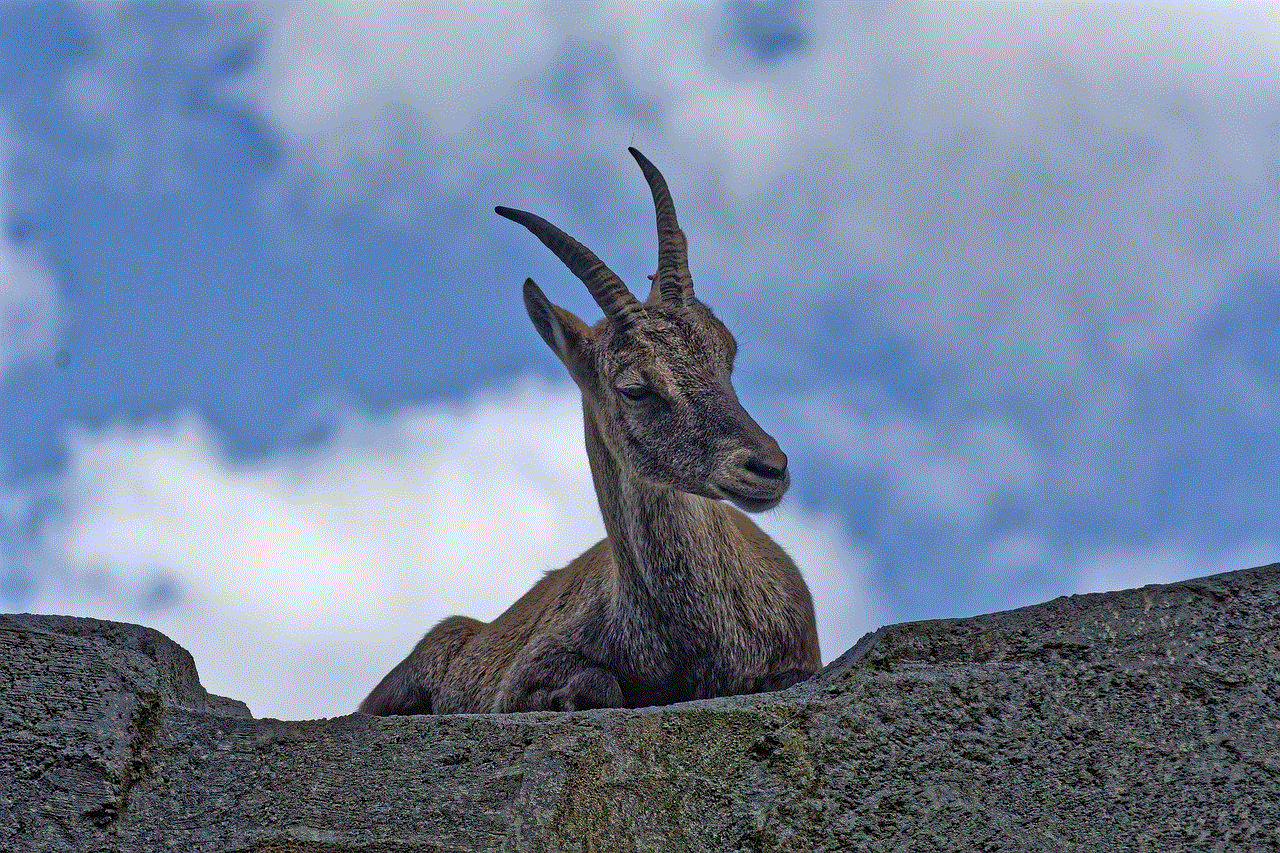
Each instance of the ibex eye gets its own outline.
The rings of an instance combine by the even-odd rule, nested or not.
[[[622,386],[617,389],[620,393],[632,400],[640,400],[649,396],[653,392],[648,386],[640,385],[633,385],[629,386]]]

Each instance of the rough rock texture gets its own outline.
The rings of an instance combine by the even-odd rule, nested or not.
[[[206,695],[186,652],[150,629],[91,620],[34,616],[0,617],[0,849],[16,851],[555,851],[850,850],[887,851],[1276,851],[1280,842],[1280,564],[1177,584],[1070,598],[991,616],[890,626],[868,637],[809,682],[781,693],[634,711],[280,721],[251,718],[241,703]]]

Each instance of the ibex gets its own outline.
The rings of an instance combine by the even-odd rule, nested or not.
[[[592,327],[549,300],[530,278],[523,285],[525,307],[537,331],[566,367],[582,392],[586,448],[607,536],[565,567],[549,572],[491,624],[458,615],[443,619],[374,689],[359,709],[372,714],[501,712],[646,706],[779,689],[806,679],[821,665],[810,591],[789,556],[745,515],[722,500],[753,513],[775,507],[788,488],[787,456],[740,405],[730,380],[737,342],[693,292],[685,242],[664,177],[642,154],[629,148],[650,186],[657,214],[658,266],[647,301],[641,303],[596,255],[550,223],[531,213],[500,207],[495,212],[530,229],[586,286],[606,316]]]

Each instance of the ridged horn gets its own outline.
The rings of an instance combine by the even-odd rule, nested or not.
[[[688,305],[693,301],[693,285],[688,266],[687,240],[677,221],[674,205],[666,181],[658,169],[637,149],[630,147],[629,151],[639,165],[651,190],[656,211],[658,242],[658,266],[653,285],[663,300]]]
[[[630,327],[640,319],[644,309],[619,278],[591,251],[557,227],[537,215],[519,210],[499,206],[494,209],[498,214],[524,226],[546,245],[585,285],[607,317],[624,328]]]

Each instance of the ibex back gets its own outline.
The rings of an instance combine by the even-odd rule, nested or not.
[[[753,513],[776,506],[788,488],[787,456],[742,407],[730,382],[737,343],[727,329],[694,295],[685,243],[664,178],[643,155],[631,148],[649,184],[657,211],[658,266],[649,295],[642,304],[592,252],[537,215],[501,207],[496,212],[527,227],[583,281],[606,316],[592,327],[549,300],[531,279],[524,283],[524,304],[539,334],[563,362],[582,392],[586,446],[607,536],[565,567],[549,572],[491,624],[457,615],[441,621],[374,689],[359,710],[379,715],[635,707],[778,689],[805,679],[819,667],[820,659],[810,592],[789,556],[735,506]]]

